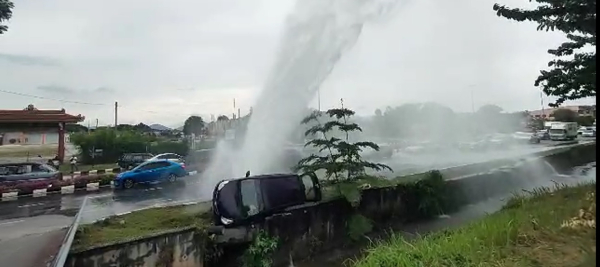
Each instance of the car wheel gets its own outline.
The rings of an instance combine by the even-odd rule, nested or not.
[[[178,177],[174,174],[169,174],[168,179],[168,181],[172,183],[175,182],[176,182],[177,178]]]
[[[135,184],[133,180],[131,179],[127,179],[123,181],[123,187],[126,189],[131,189],[134,185]]]

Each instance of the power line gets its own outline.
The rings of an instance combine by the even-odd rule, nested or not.
[[[56,101],[66,103],[79,104],[83,105],[104,106],[108,106],[108,104],[94,103],[75,101],[60,99],[46,97],[28,94],[15,92],[13,91],[1,90],[0,88],[0,92],[15,95],[39,99]]]

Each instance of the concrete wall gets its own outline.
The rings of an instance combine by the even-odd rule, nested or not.
[[[582,165],[596,160],[594,143],[539,154],[537,159],[516,159],[465,167],[472,171],[487,168],[488,171],[466,176],[454,168],[445,171],[449,176],[445,190],[461,205],[477,202],[487,198],[506,194],[521,188],[536,187],[560,176],[556,175],[575,166]],[[206,258],[214,253],[201,253],[205,240],[189,231],[182,231],[120,245],[73,253],[70,257],[68,266],[80,267],[113,266],[216,266],[220,267],[240,266],[235,259],[241,255],[244,246],[234,245],[226,247],[218,260]],[[260,229],[267,231],[270,235],[279,237],[280,245],[274,257],[276,265],[285,267],[291,254],[294,259],[304,258],[316,252],[326,251],[341,245],[348,240],[347,222],[355,212],[345,200],[339,199],[311,205],[290,210],[286,213],[270,217],[250,232]],[[412,220],[419,206],[418,197],[405,192],[402,186],[387,188],[371,189],[363,191],[359,212],[373,221],[376,228]],[[509,168],[497,168],[508,163],[513,166]],[[162,265],[169,261],[173,265]],[[173,251],[172,255],[163,251]]]
[[[128,243],[97,248],[77,253],[69,258],[65,266],[76,267],[125,267],[142,266],[165,267],[201,267],[205,266],[202,261],[204,260],[203,249],[205,243],[201,235],[195,233],[193,229],[183,230],[160,234],[155,236],[137,240]]]
[[[2,133],[2,140],[0,140],[0,144],[5,145],[33,145],[54,144],[58,144],[58,134],[56,130],[49,130],[47,131],[34,131],[30,132],[14,131],[7,131]]]

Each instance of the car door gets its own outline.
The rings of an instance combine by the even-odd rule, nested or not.
[[[158,176],[156,171],[157,167],[157,162],[151,162],[140,166],[139,171],[137,171],[136,178],[137,182],[144,183],[146,183],[151,182],[156,180]]]
[[[170,172],[171,163],[164,161],[163,162],[159,162],[155,163],[157,164],[154,172],[156,176],[155,180],[156,179],[159,180],[163,180],[167,178],[169,176]]]

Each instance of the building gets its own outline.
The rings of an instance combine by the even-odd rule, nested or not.
[[[29,105],[22,110],[0,110],[0,146],[9,145],[57,145],[57,154],[61,162],[64,158],[65,152],[65,124],[70,123],[75,123],[83,121],[86,117],[67,114],[64,109],[58,110],[39,110],[32,105]]]
[[[555,119],[552,116],[553,112],[558,109],[569,109],[576,112],[580,116],[591,116],[596,117],[596,105],[579,105],[577,106],[564,106],[557,108],[550,108],[550,107],[540,110],[528,111],[529,115],[533,118],[542,118],[547,120],[551,120]]]

